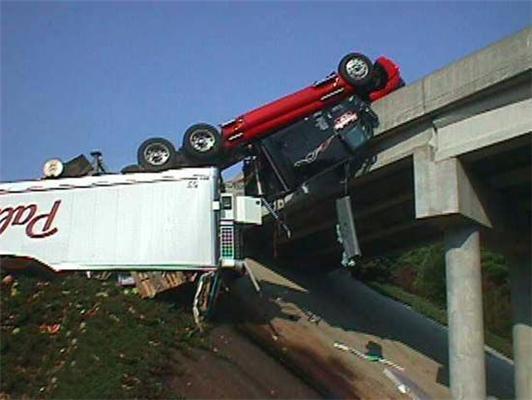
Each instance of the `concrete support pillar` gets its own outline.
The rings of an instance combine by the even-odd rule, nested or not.
[[[447,303],[449,334],[449,359],[451,392],[454,399],[486,399],[486,379],[484,345],[480,250],[480,242],[478,228],[472,225],[450,226],[445,232]]]
[[[510,269],[511,287],[511,291],[513,314],[513,348],[515,375],[515,393],[518,400],[532,399],[532,297],[531,293],[532,279],[532,272],[531,259],[527,258],[514,259]]]

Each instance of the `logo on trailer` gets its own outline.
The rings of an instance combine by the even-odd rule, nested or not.
[[[25,232],[28,237],[37,239],[48,237],[57,233],[58,229],[57,227],[53,227],[53,223],[62,200],[56,200],[53,204],[50,212],[46,213],[38,214],[38,206],[35,204],[21,205],[14,207],[7,207],[0,210],[0,236],[9,228],[15,228],[18,226],[25,226]]]

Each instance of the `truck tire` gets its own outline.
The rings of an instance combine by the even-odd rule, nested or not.
[[[183,137],[183,148],[186,154],[192,158],[201,161],[208,161],[214,164],[221,151],[222,145],[222,138],[220,133],[217,128],[207,124],[199,123],[188,128]]]
[[[176,154],[175,148],[171,142],[163,138],[151,138],[144,141],[138,148],[137,157],[138,163],[145,171],[152,172],[164,171],[174,167],[174,162]]]
[[[366,86],[371,82],[373,74],[373,65],[370,59],[361,53],[350,53],[343,57],[338,66],[338,72],[341,77],[351,85],[358,89],[367,87]]]
[[[140,166],[136,164],[130,164],[132,165],[128,165],[121,169],[121,174],[128,174],[133,173],[144,172],[143,168]]]

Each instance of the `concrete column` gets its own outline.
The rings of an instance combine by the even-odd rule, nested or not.
[[[510,269],[512,306],[513,310],[513,348],[515,375],[515,389],[516,399],[521,400],[525,400],[532,399],[532,303],[531,288],[532,284],[531,261],[528,257],[526,258],[514,259]]]
[[[449,359],[451,392],[454,399],[486,399],[486,381],[484,343],[481,274],[479,229],[471,224],[446,228],[445,237],[445,247],[447,298],[447,303],[449,334]]]

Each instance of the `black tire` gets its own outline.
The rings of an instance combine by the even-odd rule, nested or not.
[[[140,172],[144,172],[143,168],[140,166],[136,164],[130,164],[132,165],[127,165],[127,166],[121,169],[121,173],[124,174],[136,173]]]
[[[152,172],[164,171],[174,167],[176,152],[175,148],[171,142],[163,138],[151,138],[144,141],[138,148],[137,157],[138,163],[145,171]]]
[[[351,85],[357,88],[364,88],[371,82],[373,74],[373,65],[370,59],[364,55],[359,53],[350,53],[342,58],[339,64],[338,69],[339,75]]]
[[[188,128],[183,137],[183,148],[186,154],[187,155],[194,159],[202,161],[208,161],[215,164],[222,148],[222,138],[218,129],[210,125],[199,123]]]

